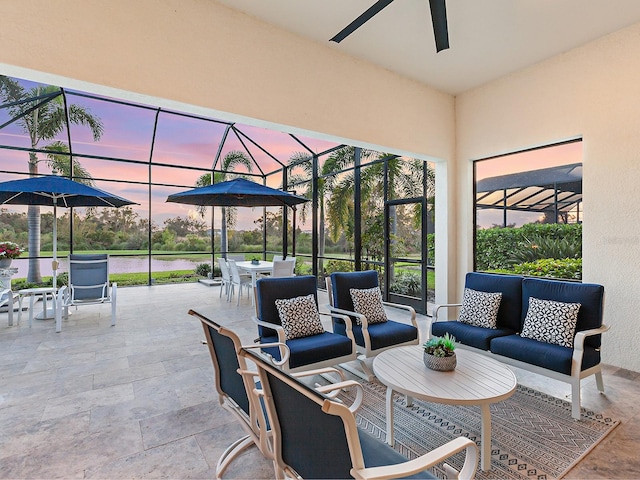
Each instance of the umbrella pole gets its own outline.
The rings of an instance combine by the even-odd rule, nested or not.
[[[57,271],[58,267],[57,254],[57,198],[54,197],[53,202],[53,258],[52,262],[53,282],[53,288],[56,289],[57,287]]]

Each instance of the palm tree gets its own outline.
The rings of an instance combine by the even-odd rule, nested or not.
[[[323,270],[323,258],[325,254],[326,232],[325,215],[326,217],[326,194],[331,192],[336,182],[336,176],[331,174],[343,170],[349,165],[353,164],[354,158],[354,147],[343,147],[331,153],[324,162],[319,173],[318,186],[318,215],[319,219],[318,242],[318,268],[321,273]],[[313,177],[313,163],[311,158],[308,153],[302,152],[296,152],[289,158],[289,165],[296,164],[296,167],[304,170],[304,179],[293,177],[288,180],[291,185]],[[313,194],[311,181],[306,181],[306,190],[300,194],[312,200]],[[305,221],[311,204],[307,202],[302,205],[300,210],[301,220]],[[364,149],[362,156],[369,156],[372,152]]]
[[[12,118],[16,118],[15,122],[29,136],[32,149],[41,149],[50,151],[45,160],[39,159],[35,151],[29,152],[28,167],[30,177],[38,176],[38,165],[40,161],[46,161],[51,168],[68,174],[73,170],[86,178],[90,178],[74,159],[69,159],[67,145],[57,140],[41,146],[42,142],[51,141],[66,128],[66,115],[71,123],[90,127],[94,141],[99,140],[103,132],[103,125],[100,119],[92,115],[88,108],[75,104],[70,104],[66,113],[61,90],[56,86],[38,86],[28,90],[15,80],[0,74],[0,97]],[[28,238],[29,266],[27,280],[31,282],[41,282],[41,277],[38,257],[40,253],[40,206],[29,205],[28,210]]]
[[[210,172],[199,177],[196,182],[196,187],[200,187],[223,182],[239,175],[231,175],[234,168],[238,166],[244,166],[251,173],[253,165],[252,161],[244,152],[238,151],[231,151],[224,156],[222,163],[222,172],[214,172],[213,183]],[[233,207],[223,207],[221,209],[221,253],[224,259],[227,257],[228,247],[228,227],[232,227],[235,223],[237,210]],[[203,218],[206,211],[206,207],[197,207],[200,214]]]
[[[371,220],[368,225],[363,225],[363,241],[375,257],[381,254],[382,240],[380,233],[381,226],[379,221],[383,214],[384,200],[383,184],[384,174],[384,164],[380,162],[362,169],[360,182],[361,194],[361,210],[359,214]],[[353,171],[335,184],[331,190],[331,196],[327,204],[329,230],[332,240],[337,241],[342,233],[345,233],[348,239],[353,240],[354,226],[353,220],[356,214],[353,202],[355,181]],[[406,198],[423,196],[422,182],[416,180],[422,178],[422,170],[423,162],[419,160],[405,160],[395,157],[388,159],[388,178],[389,198]],[[421,210],[417,207],[413,212],[414,225],[419,226],[421,217]],[[434,182],[428,181],[429,188],[426,193],[428,201],[433,197],[432,186]],[[379,154],[379,159],[393,157],[388,154]],[[429,169],[427,175],[432,180],[433,172]],[[393,229],[395,219],[391,219]],[[368,157],[374,152],[367,152]]]

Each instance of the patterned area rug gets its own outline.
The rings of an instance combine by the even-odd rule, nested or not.
[[[582,409],[582,421],[574,421],[571,416],[571,406],[569,402],[550,396],[530,388],[518,385],[516,392],[507,400],[491,405],[492,421],[492,469],[486,473],[478,469],[476,479],[535,479],[539,480],[560,478],[578,461],[613,430],[619,422],[590,411]],[[413,407],[407,408],[404,396],[395,394],[395,449],[409,458],[414,458],[458,436],[465,436],[480,444],[481,415],[479,406],[450,406],[414,400]],[[385,386],[376,382],[364,382],[365,397],[357,416],[358,425],[382,440],[386,439],[385,430]],[[462,455],[449,462],[456,468],[460,468],[463,460]],[[443,471],[436,469],[434,473],[438,476],[444,476]],[[350,393],[343,393],[344,401],[349,399]]]

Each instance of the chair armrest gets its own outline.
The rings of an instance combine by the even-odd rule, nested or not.
[[[274,347],[279,347],[280,351],[281,360],[278,361],[269,356],[269,361],[276,366],[280,366],[284,364],[288,361],[290,355],[290,351],[288,346],[283,342],[273,342],[271,343],[257,344],[241,345],[241,349],[260,349]],[[239,354],[240,349],[237,350],[236,354]]]
[[[356,388],[356,396],[349,409],[353,414],[357,411],[361,405],[364,398],[364,391],[362,385],[356,381],[351,380],[344,381],[332,384],[316,386],[315,390],[332,398],[338,395],[341,390],[353,387]]]
[[[342,314],[340,315],[332,315],[335,316],[341,317],[347,316],[351,320],[350,316],[356,317],[361,323],[364,327],[368,326],[368,322],[365,316],[361,314],[351,311],[341,309],[334,307],[330,305],[326,305],[330,312],[334,314]]]
[[[318,313],[322,316],[328,316],[332,317],[332,322],[334,317],[338,317],[342,319],[345,323],[345,332],[347,337],[352,340],[355,346],[355,338],[353,332],[353,326],[351,318],[348,315],[342,314],[323,312]]]
[[[418,328],[418,327],[416,319],[416,313],[414,308],[408,305],[399,304],[397,303],[388,302],[382,301],[383,305],[404,310],[410,313],[411,317],[411,321],[412,325],[416,328]]]
[[[478,449],[474,442],[465,437],[459,437],[415,459],[393,465],[360,469],[351,469],[350,473],[356,478],[361,479],[389,479],[413,475],[442,462],[456,453],[466,450],[465,455],[465,459],[462,470],[459,473],[450,467],[446,470],[453,473],[453,476],[462,479],[472,479],[476,471],[478,460]]]
[[[440,309],[443,308],[450,308],[459,307],[463,305],[460,303],[453,303],[451,304],[443,304],[435,305],[433,311],[433,322],[437,322],[438,320],[438,314]]]
[[[258,325],[267,328],[271,329],[277,332],[278,338],[278,342],[286,343],[286,336],[283,327],[280,325],[274,324],[260,320],[256,316],[252,316],[252,320]]]
[[[341,381],[346,381],[345,375],[343,371],[333,367],[324,367],[326,368],[321,368],[299,372],[292,373],[291,375],[296,378],[303,378],[309,376],[320,375],[330,373],[334,373],[339,376]]]

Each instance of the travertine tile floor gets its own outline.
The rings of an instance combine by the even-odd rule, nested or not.
[[[118,292],[118,324],[110,327],[110,306],[86,306],[75,311],[63,325],[63,331],[56,335],[52,321],[35,321],[30,330],[25,319],[20,326],[7,327],[7,313],[0,315],[0,478],[40,479],[45,478],[213,478],[217,458],[230,443],[242,435],[242,431],[229,414],[219,406],[214,392],[213,373],[199,322],[185,312],[193,308],[235,329],[246,343],[257,335],[250,318],[253,308],[245,296],[238,307],[219,298],[219,288],[195,284],[120,288]],[[568,478],[640,478],[640,373],[609,367],[605,371],[606,396],[598,394],[593,380],[588,380],[583,387],[583,405],[604,412],[624,422],[569,473]],[[272,467],[253,447],[230,466],[225,478],[272,478]],[[569,396],[569,386],[530,373],[517,371],[519,382],[561,397]],[[421,334],[426,334],[429,317],[420,317]],[[320,304],[326,303],[326,295],[320,293]]]

